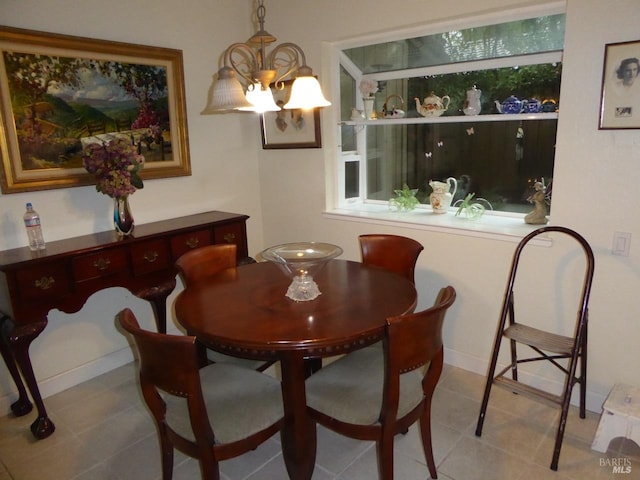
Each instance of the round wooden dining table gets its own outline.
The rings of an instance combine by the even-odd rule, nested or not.
[[[230,269],[183,290],[178,296],[175,303],[176,318],[190,335],[194,335],[204,344],[223,353],[248,358],[280,360],[285,422],[281,435],[284,460],[290,479],[311,480],[316,452],[316,428],[306,412],[305,381],[305,360],[333,356],[362,348],[383,338],[386,317],[412,312],[416,305],[417,294],[413,284],[399,275],[382,269],[344,260],[330,260],[314,278],[322,294],[312,301],[296,302],[284,296],[291,281],[277,265],[267,262],[249,264]]]

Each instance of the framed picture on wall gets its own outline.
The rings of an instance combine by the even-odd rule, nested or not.
[[[599,128],[604,129],[640,129],[640,40],[615,43],[605,45]]]
[[[188,144],[182,51],[178,50],[77,37],[0,26],[0,151],[2,159],[0,186],[3,193],[61,188],[93,184],[96,180],[83,167],[81,151],[90,143],[107,143],[115,138],[132,143],[145,158],[145,166],[140,172],[143,179],[191,175]]]
[[[266,112],[261,115],[261,128],[263,149],[321,148],[320,119],[319,108],[310,110],[295,109],[291,110],[282,110],[275,112]],[[282,90],[272,88],[275,102],[282,107],[289,97],[292,81],[286,81]]]

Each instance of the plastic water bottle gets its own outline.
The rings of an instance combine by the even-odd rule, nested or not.
[[[46,248],[41,226],[40,218],[37,212],[33,208],[32,203],[26,203],[26,209],[27,209],[23,217],[29,242],[29,248],[34,251],[38,250],[42,250]]]

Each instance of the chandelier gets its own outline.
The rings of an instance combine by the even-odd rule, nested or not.
[[[224,66],[218,71],[217,78],[214,82],[210,101],[203,113],[222,113],[232,111],[252,111],[260,113],[267,111],[277,111],[282,109],[275,103],[270,86],[283,91],[286,79],[293,79],[290,96],[287,103],[282,108],[287,109],[309,109],[332,105],[323,95],[319,82],[313,75],[312,70],[306,63],[305,54],[299,46],[290,42],[277,45],[268,55],[266,49],[277,40],[264,29],[265,9],[262,0],[258,0],[257,15],[259,30],[245,43],[234,43],[224,51]]]

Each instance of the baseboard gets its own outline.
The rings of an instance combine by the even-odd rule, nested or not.
[[[60,392],[84,382],[133,361],[133,351],[128,345],[127,347],[104,356],[70,370],[46,379],[38,380],[39,389],[42,397],[46,398]],[[14,391],[10,394],[0,397],[0,412],[9,412],[11,404],[17,400],[17,391]]]
[[[459,368],[486,376],[489,365],[488,360],[445,348],[444,359],[445,363]],[[561,383],[545,378],[519,371],[519,379],[528,385],[558,394],[562,392],[563,386]],[[599,415],[602,411],[602,406],[607,396],[592,392],[587,389],[586,398],[586,409]],[[571,405],[578,406],[579,404],[578,388],[574,388],[571,401]],[[497,369],[499,370],[507,366],[505,364],[499,364]]]
[[[127,347],[60,374],[38,382],[42,397],[46,398],[67,389],[133,361],[133,354],[131,348]],[[468,354],[449,349],[445,349],[444,359],[447,364],[485,376],[488,368],[488,361]],[[557,393],[563,389],[561,384],[545,378],[521,372],[520,378],[529,385]],[[587,390],[586,407],[590,412],[601,413],[603,404],[607,397]],[[10,406],[17,398],[17,392],[12,392],[11,394],[0,397],[0,412],[10,412]],[[578,406],[577,390],[575,388],[571,403]]]

